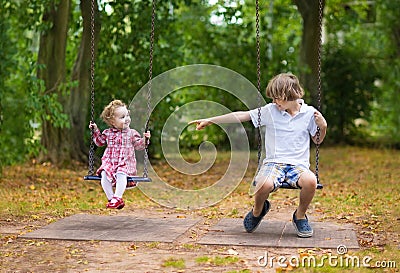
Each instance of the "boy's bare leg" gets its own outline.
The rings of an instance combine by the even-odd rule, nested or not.
[[[266,181],[256,193],[254,197],[255,201],[253,209],[253,215],[256,217],[258,217],[261,213],[264,207],[265,200],[267,200],[269,196],[273,189],[273,183],[269,181]]]
[[[311,172],[306,172],[301,175],[299,180],[299,184],[301,188],[300,192],[299,205],[296,214],[296,219],[305,219],[305,215],[308,208],[315,194],[316,190],[317,181],[315,175]]]

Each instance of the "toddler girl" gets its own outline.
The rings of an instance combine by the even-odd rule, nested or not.
[[[100,117],[110,127],[101,132],[93,121],[90,122],[89,128],[93,130],[93,141],[98,146],[107,146],[101,159],[102,163],[96,173],[101,176],[101,185],[108,199],[107,208],[111,208],[122,209],[125,205],[122,197],[127,185],[127,176],[136,176],[137,172],[136,165],[135,150],[145,150],[146,142],[150,137],[150,133],[148,130],[142,138],[136,130],[129,128],[131,120],[129,111],[124,103],[119,100],[112,100],[104,109]],[[113,185],[117,186],[114,194]]]

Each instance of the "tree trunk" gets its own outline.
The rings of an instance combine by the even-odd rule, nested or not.
[[[71,128],[67,131],[68,135],[66,136],[71,146],[74,147],[71,158],[81,162],[87,162],[88,147],[85,144],[85,129],[87,128],[88,124],[86,119],[90,108],[91,88],[90,75],[92,50],[91,41],[91,33],[92,29],[91,22],[91,1],[80,1],[80,7],[83,20],[83,31],[80,45],[77,57],[73,68],[72,77],[72,81],[78,81],[78,86],[72,88],[67,107],[70,116]],[[98,19],[98,12],[97,1],[94,1],[95,5],[94,9],[95,13],[94,36],[95,38],[93,52],[96,52],[97,44],[100,28],[100,23]]]
[[[302,70],[300,77],[304,87],[311,95],[311,102],[314,106],[318,106],[318,47],[320,42],[319,29],[319,0],[293,0],[293,2],[297,7],[303,19],[303,30],[300,54],[299,64]],[[325,0],[322,0],[323,9],[325,5]]]
[[[52,26],[48,30],[44,30],[40,37],[40,41],[38,57],[38,65],[44,65],[43,69],[38,69],[38,78],[44,81],[47,93],[56,93],[61,104],[64,105],[65,98],[62,97],[60,87],[65,81],[65,61],[67,34],[70,9],[70,0],[65,0],[61,1],[53,1],[48,9],[43,16],[43,22],[47,25]],[[42,135],[41,142],[47,151],[40,156],[40,160],[49,160],[55,163],[59,163],[62,158],[72,149],[64,139],[65,133],[65,129],[54,127],[51,122],[45,118],[42,122]],[[51,115],[51,113],[46,114]]]
[[[40,79],[44,80],[47,92],[57,92],[59,100],[64,110],[69,116],[70,128],[63,128],[55,127],[50,121],[42,120],[42,135],[41,142],[47,152],[40,155],[39,161],[49,161],[56,165],[68,165],[73,161],[78,161],[83,162],[87,161],[88,149],[85,144],[85,139],[84,132],[88,125],[86,119],[88,113],[90,94],[90,74],[91,52],[91,0],[86,0],[80,1],[80,5],[83,21],[83,30],[82,37],[79,49],[72,73],[72,81],[77,81],[79,86],[71,88],[69,97],[62,95],[59,86],[65,82],[66,75],[65,60],[65,52],[67,39],[68,23],[68,19],[70,15],[70,0],[65,0],[61,1],[57,1],[49,11],[44,14],[43,20],[48,23],[53,27],[41,35],[38,62],[45,65],[44,69],[39,70],[38,75]],[[96,46],[100,27],[97,21],[95,24],[95,44]],[[98,18],[98,12],[97,1],[94,1],[95,5],[94,10],[95,14],[95,18]]]

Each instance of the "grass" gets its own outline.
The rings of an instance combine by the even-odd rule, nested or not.
[[[151,242],[144,244],[147,246],[145,247],[152,248],[158,248],[160,244],[160,242]]]
[[[400,187],[398,181],[400,170],[398,167],[400,160],[400,151],[361,149],[348,147],[340,149],[335,156],[336,149],[331,148],[324,152],[325,157],[321,163],[322,175],[322,182],[326,181],[326,189],[320,194],[316,195],[315,202],[320,204],[326,217],[332,218],[355,223],[366,228],[372,232],[384,231],[390,233],[395,233],[399,234],[399,227],[400,211],[399,204],[400,198],[399,191]]]
[[[361,250],[348,253],[348,255],[366,256],[370,255],[374,261],[396,261],[399,269],[400,199],[400,188],[398,180],[400,176],[400,151],[350,147],[321,147],[320,156],[320,179],[325,188],[317,192],[311,208],[323,215],[323,219],[340,223],[350,223],[355,226]],[[10,222],[17,221],[27,223],[39,220],[50,223],[68,215],[85,212],[99,214],[110,214],[104,207],[106,201],[99,185],[95,182],[83,181],[82,177],[87,174],[86,166],[76,166],[72,169],[59,169],[49,164],[26,164],[4,168],[0,183],[0,220]],[[245,177],[233,193],[215,206],[201,209],[195,212],[209,219],[225,217],[239,217],[253,204],[247,193],[249,181],[253,178],[256,168],[256,154],[252,154],[250,163]],[[151,162],[158,175],[174,186],[187,189],[194,189],[203,186],[211,185],[223,175],[229,163],[229,153],[219,153],[217,163],[207,172],[201,175],[201,181],[180,173],[167,166],[164,162]],[[150,201],[138,188],[129,191],[126,201],[128,207],[159,209],[158,205]],[[282,190],[270,196],[275,202],[283,205],[297,203],[298,191]],[[326,265],[324,268],[292,268],[296,272],[355,272],[353,268],[340,268]],[[221,265],[234,262],[231,258],[203,257],[205,261],[196,261]],[[181,267],[184,261],[172,259],[164,262],[164,266]],[[315,258],[322,259],[327,254],[320,250],[315,250]],[[372,272],[370,268],[357,268],[357,272]],[[183,247],[187,249],[196,248],[190,244]],[[208,183],[198,185],[203,181],[208,181]],[[386,272],[396,272],[388,268]],[[287,269],[281,268],[282,273]]]
[[[238,257],[234,256],[223,256],[225,257],[218,256],[210,257],[206,256],[203,256],[196,258],[196,263],[203,264],[210,264],[216,266],[225,266],[230,264],[234,264],[240,261],[240,260]]]
[[[185,268],[185,263],[184,259],[180,258],[177,258],[171,257],[165,260],[164,261],[162,265],[164,267],[171,267],[179,269],[181,269]]]
[[[181,246],[185,249],[190,250],[196,251],[195,250],[200,248],[200,246],[195,244],[186,244],[188,243],[184,244]]]

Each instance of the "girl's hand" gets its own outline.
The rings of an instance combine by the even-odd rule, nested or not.
[[[89,129],[96,130],[98,130],[98,128],[96,124],[97,123],[95,123],[91,121],[90,121],[89,125]]]
[[[148,131],[143,134],[146,139],[150,139],[151,135],[150,131]]]
[[[325,119],[321,113],[317,111],[315,111],[314,114],[315,121],[318,127],[322,128],[326,128],[327,127],[327,123]]]
[[[196,124],[196,130],[201,130],[203,129],[207,126],[211,124],[211,122],[207,119],[201,119],[199,120],[195,120],[188,123],[189,125],[194,124]]]

